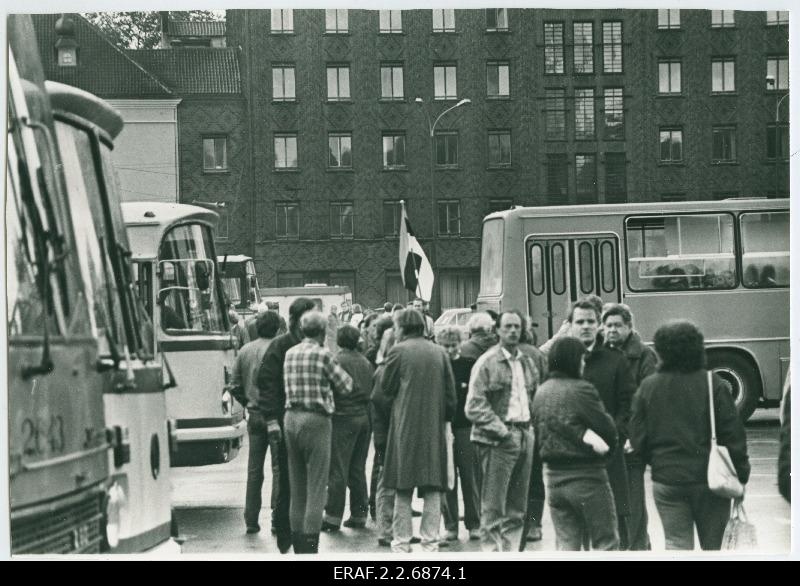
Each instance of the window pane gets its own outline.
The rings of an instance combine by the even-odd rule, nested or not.
[[[447,96],[454,98],[457,96],[456,79],[456,67],[446,67],[446,82]]]
[[[602,280],[601,284],[604,293],[613,293],[616,286],[616,267],[614,245],[609,241],[603,241],[600,246],[600,255]]]
[[[565,262],[563,246],[559,243],[554,243],[551,248],[551,260],[552,290],[556,295],[560,295],[564,293],[566,289],[565,268],[564,264]]]
[[[284,93],[283,97],[287,99],[295,99],[295,72],[294,68],[283,68],[284,88]]]
[[[589,139],[594,138],[594,89],[575,89],[575,139]]]
[[[404,96],[403,81],[403,71],[402,67],[394,67],[393,70],[393,85],[394,97],[401,98]]]
[[[593,251],[591,243],[587,242],[582,242],[579,246],[579,262],[580,284],[580,289],[583,294],[590,294],[594,293],[594,280]]]
[[[544,291],[544,283],[543,256],[542,246],[539,244],[535,244],[531,250],[531,292],[535,295],[541,295]]]
[[[338,96],[338,78],[337,69],[328,67],[327,70],[327,95],[329,99],[334,98]]]
[[[214,150],[213,139],[203,139],[204,163],[204,169],[210,169],[214,168]]]
[[[741,216],[743,285],[752,288],[788,287],[790,280],[790,259],[789,214],[785,212],[770,212],[768,213],[746,213]]]
[[[724,61],[724,91],[735,91],[735,77],[734,61]]]
[[[681,93],[681,63],[672,63],[670,66],[670,91],[674,93]]]
[[[443,67],[434,67],[434,75],[435,97],[440,98],[445,96],[445,72]]]

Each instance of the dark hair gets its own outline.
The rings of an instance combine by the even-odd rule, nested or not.
[[[273,311],[267,311],[259,314],[256,318],[256,330],[259,337],[264,338],[274,338],[280,327],[280,318],[278,314]]]
[[[399,303],[395,303],[392,307],[392,310],[393,312],[397,310],[403,310],[404,308],[404,306],[403,305]]]
[[[693,323],[686,321],[674,321],[661,326],[656,331],[653,339],[655,349],[660,359],[659,370],[666,371],[693,372],[705,367],[706,359],[703,334]]]
[[[407,337],[420,336],[424,335],[425,323],[422,313],[414,308],[401,310],[394,319],[397,325],[402,331],[403,335]]]
[[[386,302],[383,306],[384,312],[386,312],[388,313],[392,311],[393,307],[392,303],[390,302]]]
[[[496,324],[498,321],[499,315],[496,311],[489,309],[484,309],[485,313],[489,314]]]
[[[368,328],[373,321],[378,317],[378,314],[374,312],[371,312],[366,315],[360,323],[359,327],[364,329]]]
[[[630,310],[620,304],[614,304],[605,311],[602,316],[602,323],[604,323],[608,317],[615,316],[620,316],[626,325],[632,325],[632,315]]]
[[[524,328],[525,324],[525,319],[522,315],[518,310],[505,310],[498,314],[495,321],[495,325],[498,331],[500,330],[502,317],[506,315],[514,315],[519,317],[521,321],[521,328],[525,329]]]
[[[528,330],[529,325],[527,316],[523,314],[519,309],[515,309],[505,313],[512,313],[516,315],[520,318],[521,322],[521,330],[520,334],[519,343],[524,344],[531,344],[533,343],[530,337]]]
[[[391,317],[382,317],[377,319],[375,327],[375,339],[379,344],[382,339],[384,332],[389,329],[392,328],[393,324]]]
[[[304,313],[315,309],[316,305],[311,299],[303,297],[299,297],[291,303],[289,310],[289,329],[293,330],[298,327],[300,319]]]
[[[583,356],[587,351],[586,347],[579,339],[568,336],[564,336],[556,339],[549,351],[548,356],[548,368],[551,373],[558,372],[570,378],[581,379],[581,360]]]
[[[572,303],[567,320],[572,323],[575,309],[590,310],[594,312],[599,323],[602,310],[602,300],[600,300],[600,306],[591,298],[582,298]]]
[[[340,347],[351,350],[355,350],[357,348],[360,337],[360,333],[358,329],[348,324],[340,327],[337,332],[337,343]]]

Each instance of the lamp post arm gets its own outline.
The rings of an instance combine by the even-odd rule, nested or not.
[[[776,104],[776,110],[775,119],[776,125],[779,121],[779,111],[781,103],[790,95],[788,91],[787,93],[782,96],[778,101]]]
[[[443,111],[443,112],[438,115],[430,129],[430,134],[432,138],[434,135],[436,125],[441,118],[449,112],[455,109],[464,104],[464,102],[460,102]]]

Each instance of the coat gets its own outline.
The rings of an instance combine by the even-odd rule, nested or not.
[[[452,420],[456,407],[456,394],[454,380],[449,358],[444,349],[420,337],[413,337],[396,344],[387,354],[383,379],[383,392],[392,403],[384,464],[384,482],[386,487],[403,490],[409,490],[417,487],[443,491],[448,490],[448,470],[445,422]]]

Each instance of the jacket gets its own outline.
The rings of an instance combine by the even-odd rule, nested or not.
[[[367,415],[372,387],[373,368],[367,359],[361,354],[355,351],[341,348],[336,354],[336,359],[341,367],[349,374],[353,381],[353,389],[351,393],[347,394],[334,393],[335,404],[336,408],[335,415]]]
[[[460,350],[461,356],[475,361],[490,348],[494,345],[494,341],[489,337],[479,336],[475,336],[462,343]]]
[[[636,385],[626,357],[619,349],[603,346],[599,339],[591,350],[586,356],[584,373],[583,378],[591,383],[597,390],[609,414],[614,418],[621,445],[628,436],[627,430],[632,398],[636,390]]]
[[[498,344],[487,351],[478,359],[472,370],[465,408],[465,414],[473,425],[471,440],[482,444],[497,445],[511,434],[505,423],[511,394],[512,374],[511,367],[502,350],[502,346]],[[522,365],[528,397],[528,404],[530,410],[539,380],[539,373],[532,359],[518,349],[517,358]]]
[[[258,401],[254,408],[267,419],[273,419],[282,420],[285,410],[284,364],[285,356],[289,349],[300,343],[300,338],[296,332],[291,331],[274,339],[263,358],[256,381],[259,391]]]
[[[471,423],[465,413],[466,398],[468,393],[471,371],[476,361],[460,356],[455,360],[451,360],[451,365],[454,377],[457,400],[457,408],[452,423],[452,429],[462,429],[471,427]]]
[[[645,345],[642,341],[640,335],[636,332],[632,332],[623,344],[616,346],[626,357],[637,388],[645,378],[656,371],[657,361],[657,357],[653,349]]]
[[[264,356],[274,338],[259,338],[244,345],[237,354],[233,367],[230,386],[231,395],[245,408],[251,403],[255,405],[259,396],[259,390],[256,384],[257,376]]]
[[[660,371],[644,379],[634,399],[631,427],[631,441],[634,447],[650,465],[653,481],[669,485],[703,484],[707,482],[707,469],[710,450],[711,430],[706,370],[700,369],[693,372]],[[717,442],[728,449],[739,479],[744,484],[749,480],[750,468],[744,427],[736,411],[731,395],[722,379],[714,374],[713,387]]]
[[[597,391],[590,383],[584,380],[568,378],[558,372],[553,372],[550,378],[539,387],[533,401],[533,413],[536,441],[543,461],[553,468],[581,468],[588,467],[605,468],[606,458],[596,453],[582,441],[583,432],[587,429],[591,429],[601,437],[613,451],[617,441],[617,434],[614,422],[605,409]]]

